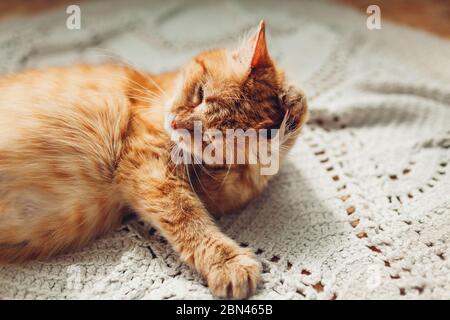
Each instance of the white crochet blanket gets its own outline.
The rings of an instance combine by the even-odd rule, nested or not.
[[[264,1],[203,2],[162,0],[158,1],[127,1],[88,3],[81,5],[82,21],[81,30],[67,30],[65,8],[32,17],[11,19],[0,22],[0,72],[32,67],[120,59],[140,68],[157,72],[177,67],[195,53],[209,47],[235,44],[237,36],[256,26],[261,17],[266,17],[270,50],[292,79],[302,84],[310,98],[311,120],[281,171],[261,197],[252,202],[240,215],[225,217],[219,222],[223,231],[242,244],[254,248],[264,267],[262,284],[253,299],[437,298],[450,300],[450,41],[382,21],[382,30],[366,29],[366,16],[347,8],[317,1],[294,2]],[[158,233],[134,222],[78,251],[58,257],[49,262],[35,262],[20,266],[0,267],[0,298],[89,299],[210,299],[211,295],[205,285],[194,272],[180,263],[176,255]]]

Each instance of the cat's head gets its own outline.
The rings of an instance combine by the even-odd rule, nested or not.
[[[266,42],[264,21],[262,21],[256,33],[235,50],[219,49],[203,52],[190,61],[182,70],[172,97],[167,106],[165,124],[166,129],[177,146],[198,156],[214,139],[203,138],[201,149],[194,150],[191,139],[188,147],[186,143],[186,132],[193,133],[195,128],[195,123],[200,124],[203,133],[213,130],[220,131],[225,135],[227,129],[241,129],[245,131],[249,129],[281,129],[282,142],[284,151],[293,142],[306,119],[307,109],[306,98],[301,90],[287,83],[284,74],[277,66],[269,54]],[[263,132],[270,144],[273,137],[270,131]]]

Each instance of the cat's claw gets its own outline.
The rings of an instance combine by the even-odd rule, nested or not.
[[[212,294],[220,298],[241,299],[247,298],[255,292],[260,279],[261,265],[254,257],[252,253],[246,251],[246,253],[238,255],[226,261],[222,264],[217,264],[210,270],[207,276],[208,285]]]

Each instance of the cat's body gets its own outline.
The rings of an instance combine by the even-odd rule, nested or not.
[[[261,106],[260,115],[250,117],[260,122],[275,117],[269,102],[264,106],[265,89],[277,94],[285,88],[283,75],[270,65],[273,84],[264,81],[242,82],[247,75],[229,74],[223,70],[224,59],[229,59],[227,51],[217,50],[199,55],[189,66],[177,72],[155,75],[144,74],[127,67],[109,65],[68,67],[29,71],[0,78],[0,262],[13,262],[33,258],[46,258],[59,252],[79,247],[118,225],[124,214],[131,209],[142,219],[154,225],[165,236],[182,258],[205,277],[213,293],[223,297],[246,297],[255,290],[259,274],[259,264],[248,250],[241,248],[218,230],[209,214],[218,214],[233,211],[243,206],[265,187],[270,177],[260,175],[259,164],[225,166],[175,165],[171,159],[171,150],[173,146],[167,126],[168,113],[176,113],[178,126],[183,122],[180,100],[189,90],[189,81],[185,80],[180,86],[180,78],[188,76],[191,81],[198,82],[195,77],[207,74],[210,84],[202,80],[201,106],[205,89],[205,100],[212,105],[214,88],[214,77],[223,77],[220,81],[224,89],[219,96],[238,96],[230,90],[237,90],[230,81],[239,81],[249,91],[248,100],[253,93]],[[296,128],[300,128],[306,117],[306,104],[298,95],[292,98],[291,108]],[[240,117],[243,127],[252,125]],[[204,122],[209,113],[204,111]],[[253,58],[258,52],[257,43]],[[289,143],[296,139],[294,134]]]

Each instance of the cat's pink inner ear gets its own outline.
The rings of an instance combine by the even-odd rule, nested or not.
[[[254,69],[260,68],[267,67],[271,65],[271,60],[268,52],[265,34],[265,22],[266,21],[262,20],[256,35],[251,38],[250,41],[253,51],[251,62],[251,68]]]

